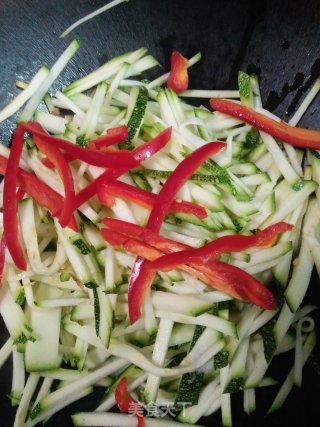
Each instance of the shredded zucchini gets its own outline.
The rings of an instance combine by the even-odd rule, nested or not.
[[[161,237],[175,240],[175,244],[199,247],[222,236],[251,235],[280,220],[295,225],[268,248],[254,247],[241,252],[225,252],[218,260],[253,275],[277,296],[278,306],[273,310],[264,310],[249,302],[234,298],[226,288],[218,291],[207,286],[202,275],[192,274],[193,265],[179,266],[173,271],[159,271],[142,306],[142,317],[131,326],[129,319],[129,282],[139,245],[143,243],[140,256],[161,256],[167,250],[163,242],[157,247],[151,234],[145,243],[142,234],[127,231],[120,225],[114,232],[121,236],[124,248],[114,247],[102,237],[103,219],[109,217],[119,219],[138,226],[146,226],[149,214],[148,202],[137,204],[134,199],[123,200],[120,193],[103,204],[95,195],[74,212],[79,231],[59,225],[59,212],[49,212],[25,194],[19,204],[21,235],[28,268],[23,273],[14,266],[7,250],[0,294],[0,312],[9,334],[0,350],[0,367],[12,356],[13,364],[12,389],[5,391],[17,407],[15,426],[32,426],[46,421],[55,413],[100,387],[106,387],[103,401],[90,413],[84,412],[72,415],[73,425],[136,425],[136,418],[110,412],[116,402],[115,389],[124,376],[129,380],[129,389],[146,415],[146,425],[174,427],[193,424],[219,410],[223,426],[231,426],[237,415],[232,413],[233,395],[244,390],[244,410],[249,414],[260,404],[254,388],[268,386],[277,382],[267,376],[268,367],[277,364],[277,355],[287,351],[292,368],[268,412],[274,411],[282,405],[294,384],[301,386],[304,365],[316,343],[311,306],[302,307],[314,264],[319,269],[320,228],[319,200],[320,169],[319,154],[285,147],[269,135],[228,116],[187,102],[190,97],[224,97],[240,99],[242,103],[263,113],[258,78],[239,71],[239,88],[230,91],[189,89],[179,95],[164,86],[170,74],[163,75],[150,82],[136,76],[159,63],[144,48],[122,54],[65,87],[51,97],[46,94],[81,44],[75,39],[49,72],[43,67],[22,93],[0,113],[0,122],[27,102],[20,117],[23,122],[34,118],[51,134],[87,150],[91,141],[106,134],[110,128],[127,125],[128,139],[119,143],[119,149],[139,150],[140,146],[171,126],[171,141],[154,156],[148,154],[142,165],[128,172],[122,171],[120,180],[135,187],[147,197],[157,195],[166,181],[186,156],[211,141],[219,140],[226,143],[227,149],[202,164],[179,191],[176,202],[198,203],[205,208],[203,218],[190,213],[173,211],[167,215],[161,229]],[[30,138],[23,148],[20,166],[36,176],[64,198],[66,193],[58,171],[46,166],[42,154]],[[106,170],[77,160],[67,159],[77,194]],[[320,88],[318,80],[292,120],[295,125]],[[86,20],[124,1],[116,0],[78,21],[63,33],[63,37]],[[47,114],[37,108],[44,97],[50,110]],[[188,63],[188,67],[195,64],[202,55],[196,54]],[[2,147],[1,155],[7,159],[11,151]],[[0,235],[3,235],[3,214],[0,212]],[[171,416],[161,420],[167,405]]]

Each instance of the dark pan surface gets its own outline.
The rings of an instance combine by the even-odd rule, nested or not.
[[[82,47],[54,87],[59,87],[97,67],[107,59],[122,52],[144,46],[168,69],[170,53],[175,48],[188,57],[200,50],[204,59],[192,69],[190,75],[190,88],[233,89],[237,88],[237,74],[239,69],[257,73],[260,77],[262,94],[265,107],[276,113],[285,120],[289,119],[306,92],[320,75],[320,3],[316,0],[301,1],[287,0],[280,1],[228,0],[131,0],[81,26],[63,41],[57,37],[66,27],[84,15],[105,4],[104,0],[0,0],[0,108],[17,93],[14,82],[17,78],[28,82],[43,63],[51,65],[71,40],[76,36],[82,39]],[[234,397],[234,427],[300,426],[309,427],[319,425],[320,407],[320,376],[308,365],[304,371],[303,390],[294,389],[283,408],[272,416],[264,416],[278,388],[258,390],[257,412],[249,418],[242,413],[242,396]],[[13,411],[6,395],[10,390],[10,362],[0,372],[0,427],[9,427],[13,425]],[[88,397],[52,418],[46,425],[64,427],[72,425],[68,415],[78,410],[89,410],[94,408],[101,395]],[[318,96],[299,125],[320,129],[320,98]],[[308,301],[319,306],[320,298],[319,278],[314,274],[311,292],[307,297]],[[0,125],[0,140],[5,143],[9,142],[14,123],[14,118]],[[278,379],[284,378],[289,369],[288,359],[282,359],[275,374]],[[222,425],[217,415],[201,423],[209,427]],[[1,323],[0,335],[1,341],[7,336]],[[316,321],[320,324],[319,314],[315,313]],[[319,357],[319,344],[314,353]]]

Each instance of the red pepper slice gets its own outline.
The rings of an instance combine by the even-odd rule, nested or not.
[[[46,184],[31,173],[19,168],[18,173],[18,184],[22,190],[24,190],[30,196],[40,205],[44,207],[50,211],[53,216],[62,210],[63,202],[63,197]],[[5,175],[7,170],[8,160],[2,156],[0,156],[0,174]],[[78,230],[77,224],[73,215],[68,226],[74,230],[74,232]]]
[[[157,194],[152,193],[123,182],[112,179],[106,179],[104,183],[98,189],[98,196],[101,203],[107,206],[112,206],[114,203],[114,197],[116,196],[135,203],[147,209],[151,210],[153,207],[157,197]],[[181,212],[195,215],[200,218],[206,218],[207,214],[204,208],[196,204],[190,202],[182,201],[181,202],[173,201],[169,210],[171,212]]]
[[[97,193],[97,190],[104,181],[105,178],[117,178],[127,172],[128,168],[123,168],[118,169],[114,168],[109,168],[106,172],[102,173],[99,177],[92,181],[84,188],[77,193],[74,204],[71,211],[77,210],[82,204],[86,202]],[[140,163],[148,158],[152,156],[163,148],[169,141],[171,137],[172,128],[168,128],[162,132],[154,138],[132,151],[132,154],[136,161]],[[42,162],[45,166],[49,167],[53,167],[52,163],[45,159],[43,159]],[[66,157],[68,161],[73,160],[72,158],[67,158],[67,153],[65,153],[65,157]]]
[[[292,229],[291,225],[284,222],[280,222],[270,226],[253,236],[229,236],[236,238],[232,245],[225,235],[204,246],[205,247],[211,245],[215,252],[209,252],[211,256],[207,260],[199,258],[187,265],[188,260],[184,258],[179,260],[171,269],[177,267],[180,261],[180,268],[201,280],[208,285],[220,290],[236,298],[247,300],[265,309],[273,309],[276,303],[270,291],[265,288],[262,284],[242,270],[228,264],[224,267],[220,262],[212,260],[214,256],[218,256],[227,251],[240,251],[252,246],[268,247],[274,244],[279,234]],[[193,248],[189,246],[161,236],[154,232],[135,224],[112,218],[106,218],[102,220],[108,229],[101,230],[103,236],[111,245],[120,247],[136,255],[144,256],[148,261],[152,261],[147,267],[161,269],[161,259],[177,256],[184,252],[202,250]],[[119,236],[119,229],[124,234]],[[160,268],[157,267],[159,261]],[[162,271],[167,271],[164,267]],[[226,275],[229,270],[230,274]]]
[[[212,261],[208,264],[198,263],[182,264],[175,266],[201,280],[209,286],[219,290],[237,299],[248,301],[265,309],[274,309],[276,306],[276,302],[271,292],[263,285],[253,277],[244,271],[231,265],[218,261]],[[174,250],[180,251],[179,246],[186,248],[187,246],[160,236],[152,232],[146,235],[143,231],[138,235],[144,240],[142,240],[111,229],[102,229],[101,232],[103,237],[113,246],[115,246],[134,254],[149,261],[144,261],[144,268],[140,270],[143,275],[142,279],[146,281],[153,280],[154,276],[152,272],[153,266],[157,259],[164,258],[166,254],[170,254]],[[149,237],[153,237],[151,244]],[[122,226],[119,228],[123,231]],[[134,232],[138,232],[137,228]]]
[[[60,176],[64,186],[65,196],[64,202],[59,217],[59,222],[62,227],[66,227],[70,220],[72,213],[71,209],[73,205],[75,196],[75,192],[73,178],[71,170],[68,164],[63,155],[58,148],[56,148],[53,144],[49,144],[41,138],[40,139],[36,134],[33,138],[35,143],[42,153],[46,155],[49,161],[53,163],[58,172]]]
[[[116,168],[110,168],[94,180],[89,183],[86,187],[77,193],[74,206],[73,207],[73,212],[78,209],[81,205],[87,201],[96,194],[99,187],[104,181],[107,178],[112,178],[116,179],[128,171],[128,168],[114,169]],[[140,163],[149,158],[159,151],[170,141],[172,129],[168,128],[154,138],[132,151],[132,154],[135,160]]]
[[[218,111],[238,118],[249,124],[254,126],[263,131],[282,141],[297,147],[308,148],[318,150],[320,149],[320,131],[318,131],[301,128],[291,126],[282,121],[278,122],[271,118],[265,116],[244,105],[236,103],[232,101],[214,98],[211,98],[210,103],[212,108]]]
[[[54,169],[55,166],[54,165],[47,157],[43,157],[41,160],[42,164],[48,168],[50,169]],[[68,153],[64,153],[64,157],[67,162],[69,163],[73,161],[74,160]]]
[[[101,233],[104,239],[111,245],[122,249],[133,254],[140,256],[144,254],[145,259],[152,261],[157,259],[163,256],[164,252],[161,252],[157,247],[156,249],[153,245],[118,231],[109,229],[100,229]]]
[[[127,126],[124,125],[119,127],[108,129],[106,135],[103,135],[89,143],[88,148],[91,149],[98,150],[118,143],[127,140],[128,136],[128,130]]]
[[[103,167],[126,168],[130,169],[138,166],[138,163],[133,156],[132,153],[127,150],[119,150],[105,151],[89,150],[86,148],[81,147],[66,140],[54,137],[45,132],[45,131],[39,123],[35,122],[21,123],[21,125],[28,132],[35,136],[37,136],[47,142],[53,144],[67,153],[74,159],[78,159],[92,165]]]
[[[172,132],[172,128],[170,127],[161,132],[155,137],[149,141],[146,142],[132,151],[132,153],[136,161],[140,163],[151,157],[158,152],[167,145],[171,138]]]
[[[151,211],[146,227],[152,231],[159,232],[161,225],[176,194],[185,183],[189,177],[207,158],[221,151],[226,145],[220,142],[211,142],[199,148],[193,152],[181,162],[165,182],[161,190]],[[155,274],[148,274],[149,280],[145,280],[146,275],[143,271],[144,265],[143,261],[138,257],[133,267],[129,283],[128,298],[129,314],[131,325],[141,317],[141,307],[146,294],[150,288]]]
[[[219,261],[211,261],[208,266],[196,263],[192,263],[191,266],[204,272],[209,267],[210,271],[206,272],[207,277],[211,278],[211,282],[209,284],[205,279],[205,283],[230,295],[241,300],[248,301],[266,310],[272,310],[276,308],[277,302],[270,290],[252,276],[241,269],[235,266]]]
[[[55,166],[54,165],[47,157],[45,157],[41,159],[41,163],[45,166],[50,169],[54,169]]]
[[[225,148],[225,144],[220,142],[210,142],[194,151],[179,164],[165,182],[157,198],[148,220],[147,227],[148,228],[159,233],[160,228],[168,210],[177,193],[196,169],[208,158],[215,154],[217,154]]]
[[[17,192],[16,194],[17,200],[18,202],[22,200],[25,194],[25,190],[21,187],[19,187]]]
[[[188,87],[189,79],[187,65],[188,67],[188,60],[184,57],[177,51],[173,51],[171,55],[171,68],[168,80],[167,81],[167,87],[172,89],[174,92],[179,93],[187,89]]]
[[[5,262],[5,256],[6,244],[4,235],[3,234],[0,243],[0,288],[2,284],[2,279]]]
[[[186,250],[163,256],[152,263],[151,267],[156,270],[169,271],[175,268],[182,263],[189,263],[200,262],[205,264],[217,258],[222,254],[228,252],[239,252],[255,246],[264,247],[269,247],[273,245],[279,235],[283,232],[291,230],[293,226],[284,222],[280,222],[270,226],[254,235],[235,235],[223,236],[215,240],[208,243],[200,248]]]
[[[164,253],[171,253],[191,249],[191,247],[189,246],[162,236],[157,233],[150,230],[139,225],[130,223],[126,221],[121,220],[114,218],[108,217],[103,219],[103,222],[110,230],[117,231],[121,230],[122,233],[128,236],[132,237],[136,237],[155,248]],[[157,257],[158,257],[162,254],[160,252]]]
[[[126,377],[123,377],[119,382],[116,387],[115,392],[115,399],[118,406],[121,412],[125,412],[134,415],[136,415],[138,423],[137,422],[137,427],[144,427],[144,417],[140,412],[142,408],[129,393],[128,390],[128,381]]]
[[[128,128],[124,125],[119,127],[115,128],[108,129],[107,134],[100,137],[89,142],[88,149],[99,150],[115,144],[126,140],[128,135]],[[53,163],[47,158],[43,158],[41,161],[47,168],[53,169],[54,167]],[[75,159],[65,153],[64,158],[69,162]]]
[[[16,189],[18,182],[19,163],[22,151],[24,140],[24,129],[19,125],[14,132],[8,161],[6,174],[4,180],[3,203],[3,218],[4,234],[8,249],[15,264],[20,270],[26,270],[27,267],[22,246],[19,239],[18,210],[18,204],[17,200]]]

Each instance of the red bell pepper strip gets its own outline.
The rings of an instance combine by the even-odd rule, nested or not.
[[[2,279],[5,262],[5,256],[6,244],[4,235],[3,234],[0,243],[0,288],[2,284]]]
[[[86,187],[77,193],[74,206],[73,207],[73,212],[78,209],[81,205],[87,201],[96,194],[99,187],[104,181],[107,178],[112,178],[116,179],[128,171],[128,168],[114,169],[116,168],[110,168],[94,180],[89,183]],[[145,143],[131,152],[135,160],[140,163],[149,158],[162,149],[169,141],[171,137],[172,128],[170,127],[163,131],[153,139]]]
[[[105,180],[104,183],[98,188],[97,195],[100,203],[105,206],[109,208],[113,207],[114,206],[116,202],[116,198],[115,196],[110,194],[104,187],[105,185]],[[123,198],[125,199],[126,198],[122,196],[122,198]]]
[[[151,210],[153,207],[157,197],[157,194],[155,194],[117,180],[111,179],[106,179],[104,183],[98,189],[98,193],[99,201],[103,204],[110,207],[114,204],[114,197],[120,197],[124,199],[135,203],[147,209]],[[206,218],[207,216],[206,210],[202,207],[196,204],[190,202],[182,201],[181,202],[173,201],[169,210],[171,212],[181,212],[195,215],[200,218]]]
[[[47,157],[45,157],[41,159],[41,163],[45,166],[50,169],[54,169],[55,166],[54,165]]]
[[[219,261],[211,261],[208,266],[196,263],[192,263],[191,266],[205,273],[205,272],[209,266],[210,272],[206,272],[207,277],[211,278],[211,283],[205,282],[214,288],[219,289],[233,297],[250,302],[266,310],[272,310],[276,308],[277,303],[275,298],[269,289],[252,276],[241,269],[235,266]]]
[[[100,230],[103,237],[109,244],[115,247],[118,247],[126,251],[139,256],[145,253],[145,258],[150,261],[156,260],[165,254],[157,248],[156,248],[151,244],[140,240],[131,236],[126,235],[125,233],[114,230],[104,228]]]
[[[17,200],[18,202],[22,200],[25,194],[25,190],[21,187],[19,187],[17,192],[16,194]]]
[[[278,122],[275,120],[255,111],[249,107],[227,100],[212,98],[210,104],[212,108],[220,112],[237,118],[265,132],[282,141],[297,147],[319,150],[320,148],[320,131],[312,130],[291,126],[282,121]]]
[[[67,153],[74,159],[78,159],[92,165],[103,167],[108,167],[121,168],[125,167],[129,169],[137,167],[138,163],[133,156],[132,153],[127,150],[119,150],[105,151],[89,150],[86,148],[81,147],[66,140],[49,135],[38,122],[29,122],[27,123],[21,123],[25,131],[30,132],[33,136],[37,136],[47,142],[53,144]]]
[[[44,207],[50,211],[53,216],[57,215],[57,213],[61,211],[63,204],[63,197],[46,184],[31,173],[19,168],[18,173],[18,184],[21,190],[23,190],[30,196],[40,205]],[[8,160],[2,156],[0,156],[0,174],[5,176],[7,168]],[[73,215],[68,225],[71,228],[75,231],[79,230],[78,229],[77,223]]]
[[[169,127],[161,132],[155,137],[149,141],[146,142],[132,151],[132,153],[137,162],[141,163],[154,155],[167,145],[171,138],[172,132],[172,127]]]
[[[167,87],[172,89],[174,92],[179,93],[187,89],[188,87],[189,79],[187,65],[188,67],[188,60],[184,57],[177,51],[173,51],[171,55],[171,67],[169,77],[167,81]]]
[[[124,125],[119,127],[115,128],[108,129],[106,135],[103,135],[96,139],[91,141],[88,146],[89,149],[99,150],[118,143],[121,142],[126,141],[128,137],[128,130],[127,126]]]
[[[128,136],[128,128],[124,125],[116,128],[112,128],[107,130],[107,134],[97,138],[97,139],[90,141],[88,148],[95,150],[99,150],[115,144],[126,140]],[[52,170],[54,168],[54,164],[46,157],[41,160],[44,165]],[[64,158],[69,162],[75,159],[69,156],[65,152]]]
[[[110,230],[117,231],[121,230],[122,233],[128,236],[132,237],[136,237],[145,243],[146,243],[160,251],[157,257],[158,257],[163,253],[171,253],[184,250],[191,249],[191,247],[189,246],[162,236],[157,233],[143,227],[139,225],[130,223],[126,221],[121,220],[109,217],[103,219],[103,222]]]
[[[257,239],[255,244],[253,245],[259,247],[266,248],[270,247],[275,244],[279,236],[279,234],[288,231],[290,231],[295,227],[291,224],[287,223],[283,221],[280,222],[276,223],[275,223],[269,226],[263,230],[258,232],[257,234],[253,236],[249,236]]]
[[[291,230],[293,226],[284,222],[280,222],[269,226],[255,235],[249,236],[243,235],[223,236],[207,244],[201,248],[196,249],[176,241],[169,239],[139,225],[130,223],[125,221],[114,218],[108,217],[103,219],[103,223],[110,229],[116,231],[121,230],[121,232],[129,236],[136,237],[149,244],[166,253],[174,253],[174,252],[191,250],[198,251],[211,245],[210,254],[210,258],[212,259],[219,256],[223,253],[228,252],[244,250],[252,246],[267,247],[272,246],[280,233]]]
[[[194,151],[179,164],[165,182],[157,198],[149,217],[146,227],[158,233],[160,229],[167,212],[177,193],[196,169],[208,158],[215,154],[217,154],[225,148],[225,144],[221,142],[210,142]]]
[[[56,148],[53,144],[49,144],[41,138],[40,139],[36,134],[33,138],[35,143],[41,152],[46,155],[48,159],[53,163],[59,174],[63,183],[64,187],[65,197],[63,205],[59,215],[59,222],[62,227],[66,227],[70,220],[72,213],[71,209],[73,205],[75,196],[75,192],[73,178],[71,170],[68,164],[63,155],[58,148]]]
[[[180,163],[166,181],[158,195],[149,217],[146,228],[158,233],[167,212],[177,193],[196,169],[209,157],[219,152],[224,149],[225,144],[220,142],[211,142],[199,148],[193,152]],[[146,275],[143,271],[144,263],[139,257],[133,267],[129,283],[128,296],[129,315],[131,324],[135,323],[141,316],[141,307],[146,294],[150,288],[155,274],[148,274],[149,280],[145,280]]]
[[[151,267],[156,270],[169,271],[175,268],[182,263],[200,262],[205,264],[217,258],[222,254],[228,252],[239,252],[255,246],[264,247],[269,247],[274,244],[280,233],[291,230],[293,226],[284,222],[280,222],[270,226],[254,235],[235,235],[223,236],[214,240],[199,248],[194,248],[163,256],[152,263]]]
[[[126,377],[123,377],[119,382],[116,387],[115,392],[115,399],[118,406],[121,412],[128,412],[132,403],[134,400],[128,392],[127,388],[128,386],[128,381]]]
[[[24,140],[24,130],[22,126],[18,126],[14,132],[8,161],[6,174],[4,180],[3,203],[3,218],[4,234],[8,249],[15,264],[20,270],[26,270],[27,267],[24,255],[24,251],[19,239],[18,210],[18,205],[16,191],[18,184],[19,163],[22,151]]]
[[[50,169],[54,169],[55,166],[54,165],[47,157],[43,157],[41,160],[42,164],[48,168]],[[67,153],[62,154],[64,155],[65,160],[69,163],[73,161],[74,159]]]
[[[109,228],[101,230],[103,236],[111,245],[120,247],[134,254],[143,256],[149,261],[148,268],[166,271],[178,267],[201,280],[205,283],[234,297],[247,300],[266,309],[274,309],[275,301],[270,291],[266,290],[264,286],[242,270],[227,264],[223,267],[220,262],[212,260],[227,251],[240,251],[252,246],[268,247],[274,244],[279,234],[292,229],[291,225],[284,222],[280,222],[272,225],[252,236],[224,236],[213,241],[204,246],[213,249],[209,251],[210,256],[206,258],[196,257],[188,259],[184,257],[179,258],[182,253],[201,251],[202,248],[194,249],[189,246],[161,236],[154,232],[135,224],[112,218],[104,218],[103,223]],[[176,262],[166,269],[161,260],[177,257]],[[120,237],[118,230],[122,233]],[[264,289],[260,290],[262,285]]]
[[[144,427],[144,417],[141,413],[142,408],[129,393],[128,390],[128,381],[126,377],[123,377],[119,382],[116,387],[115,392],[115,399],[118,406],[121,412],[125,412],[134,415],[136,415],[138,423],[137,422],[137,427]]]
[[[208,264],[198,263],[182,264],[175,266],[201,280],[209,286],[219,290],[237,299],[248,301],[265,309],[274,309],[277,304],[271,292],[263,285],[253,277],[244,271],[231,265],[218,261],[212,261]],[[144,261],[144,268],[140,270],[144,281],[153,280],[154,275],[152,271],[157,259],[164,258],[166,253],[172,253],[173,245],[177,251],[179,246],[185,247],[187,246],[162,237],[151,231],[152,244],[145,234],[141,232],[140,236],[145,240],[139,240],[121,232],[109,229],[101,229],[102,235],[108,243],[134,254],[149,261]]]

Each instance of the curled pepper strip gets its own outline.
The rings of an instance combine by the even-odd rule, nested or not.
[[[61,210],[63,206],[63,197],[42,181],[33,174],[24,170],[20,168],[18,170],[18,180],[19,190],[23,190],[30,196],[40,205],[47,209],[51,212],[52,216],[56,216]],[[0,156],[0,175],[6,175],[8,160],[4,157]],[[77,223],[73,215],[68,225],[72,230],[77,231],[78,230]]]
[[[114,204],[114,197],[119,197],[137,204],[145,208],[150,210],[152,209],[157,198],[157,194],[152,193],[123,182],[112,179],[106,179],[102,185],[98,189],[98,193],[99,201],[103,204],[110,207]],[[169,210],[171,212],[181,212],[194,215],[200,218],[206,218],[207,216],[206,210],[202,207],[194,203],[183,201],[179,202],[177,201],[173,201]]]
[[[197,149],[181,162],[166,181],[158,195],[149,217],[146,228],[158,233],[165,217],[177,193],[185,183],[193,172],[209,157],[219,152],[224,149],[225,144],[218,142],[211,142]],[[142,258],[138,257],[133,267],[129,283],[128,296],[129,315],[131,324],[135,323],[141,317],[141,307],[146,294],[150,288],[155,275],[155,271],[153,274],[143,271],[146,267]]]
[[[137,167],[139,164],[133,156],[132,153],[127,150],[117,150],[107,151],[89,150],[86,148],[81,147],[66,140],[49,135],[38,122],[29,122],[27,123],[21,123],[25,131],[30,132],[33,136],[37,136],[47,142],[53,144],[67,153],[74,159],[78,159],[95,166],[105,167],[124,168],[124,167],[129,169]]]
[[[251,125],[254,126],[263,131],[282,141],[297,147],[319,150],[320,148],[320,131],[312,130],[291,126],[282,121],[278,122],[273,119],[261,114],[246,106],[227,100],[212,98],[209,103],[213,109],[231,116],[238,118]]]
[[[15,265],[21,270],[26,270],[27,267],[22,246],[19,239],[18,210],[18,204],[16,190],[18,182],[19,163],[22,151],[24,140],[24,130],[22,126],[18,126],[14,132],[11,147],[10,154],[8,159],[7,168],[4,180],[3,201],[3,217],[4,235],[7,246]]]
[[[144,417],[141,413],[139,409],[143,409],[128,392],[128,381],[126,377],[123,377],[119,382],[116,387],[115,392],[115,399],[118,406],[121,412],[125,412],[134,415],[136,415],[138,423],[137,422],[137,427],[144,427],[145,423],[144,422]]]
[[[248,301],[265,309],[274,309],[276,305],[275,299],[270,291],[262,284],[252,276],[239,268],[219,261],[212,261],[207,264],[200,262],[187,264],[183,263],[175,266],[201,280],[209,286],[240,300]],[[143,274],[142,279],[146,281],[154,279],[154,271],[153,266],[157,259],[165,258],[167,253],[171,255],[175,252],[189,247],[169,239],[167,239],[153,232],[145,233],[141,226],[141,233],[138,233],[139,226],[132,227],[132,233],[135,237],[124,234],[123,225],[124,221],[119,221],[109,222],[109,217],[103,221],[115,229],[101,229],[102,236],[113,246],[115,246],[146,259],[141,274]],[[134,224],[128,224],[127,231]],[[123,232],[115,231],[121,229]]]
[[[177,51],[173,51],[171,55],[171,67],[169,77],[167,81],[167,87],[173,90],[174,92],[179,93],[187,89],[188,87],[189,79],[187,65],[188,67],[188,60],[184,57]]]
[[[78,209],[82,204],[86,202],[92,197],[96,194],[99,187],[105,181],[103,180],[111,178],[115,179],[127,172],[129,168],[122,168],[118,169],[114,168],[110,168],[88,184],[87,186],[77,193],[74,205],[72,209],[74,211]],[[145,143],[131,152],[135,160],[139,163],[149,158],[159,151],[170,141],[172,129],[171,128],[167,128],[154,138],[151,140]]]
[[[48,160],[54,165],[58,172],[60,176],[64,186],[65,197],[63,205],[59,215],[59,222],[62,227],[66,227],[70,220],[72,213],[72,206],[74,202],[75,192],[73,178],[71,170],[66,160],[60,150],[53,145],[48,143],[41,138],[36,135],[34,137],[34,141],[37,146],[42,153],[46,155]]]

